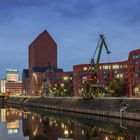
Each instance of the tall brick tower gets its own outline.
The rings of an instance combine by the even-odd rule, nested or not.
[[[35,67],[47,67],[48,65],[48,63],[50,63],[52,67],[57,68],[57,45],[56,43],[47,31],[46,30],[43,32],[30,44],[29,49],[29,71],[33,71],[31,70]]]
[[[57,67],[57,45],[56,43],[47,31],[46,30],[40,34],[39,35],[29,46],[29,80],[29,91],[31,94],[32,95],[40,95],[42,86],[42,80],[43,73],[50,64],[52,68],[56,69]]]

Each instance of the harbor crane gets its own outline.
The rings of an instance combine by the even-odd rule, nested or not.
[[[92,58],[90,62],[90,66],[88,71],[89,75],[91,78],[85,81],[84,86],[85,84],[85,97],[83,98],[89,98],[93,97],[91,95],[91,93],[96,91],[93,89],[97,89],[99,86],[98,75],[100,60],[103,47],[105,47],[107,55],[108,54],[112,53],[108,50],[108,48],[106,44],[104,35],[101,34],[99,37],[100,37],[96,48]],[[96,53],[97,55],[97,58],[95,62],[95,59]],[[97,54],[97,50],[98,50],[98,54]]]

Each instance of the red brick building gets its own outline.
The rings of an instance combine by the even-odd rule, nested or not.
[[[5,88],[6,86],[6,94],[11,95],[22,95],[22,82],[21,81],[15,82],[8,82],[7,80],[6,84]]]
[[[47,31],[44,31],[33,41],[29,47],[29,70],[24,70],[23,73],[23,90],[24,92],[34,96],[35,95],[41,95],[42,89],[46,88],[47,87],[52,88],[50,89],[56,88],[56,84],[60,86],[64,84],[64,77],[68,78],[69,83],[67,81],[67,86],[72,89],[74,97],[75,96],[79,96],[81,92],[82,92],[84,88],[84,84],[83,83],[87,80],[89,73],[88,74],[88,69],[90,69],[90,64],[85,64],[77,65],[73,66],[73,71],[71,72],[63,72],[62,68],[61,70],[57,68],[57,45],[53,39],[49,34]],[[99,85],[100,87],[104,87],[109,84],[109,83],[115,79],[116,79],[121,82],[122,90],[122,96],[127,96],[140,97],[140,49],[130,52],[129,55],[128,60],[120,62],[102,63],[99,65],[99,69],[97,77],[98,77]],[[70,80],[68,77],[72,78]]]
[[[46,30],[43,32],[30,44],[29,49],[29,71],[33,70],[32,69],[32,68],[37,67],[47,67],[48,65],[48,63],[50,63],[52,67],[57,68],[57,45],[53,38],[51,37],[49,33]]]
[[[134,96],[138,97],[136,96],[140,97],[140,49],[132,51],[129,53],[128,64],[128,74],[129,90],[129,96]]]
[[[101,63],[99,66],[99,71],[97,77],[98,77],[99,85],[100,86],[102,87],[108,84],[114,79],[119,79],[120,83],[121,81],[122,89],[123,89],[122,96],[136,97],[140,97],[140,48],[139,50],[135,50],[129,53],[129,57],[127,61],[117,62],[105,63]],[[82,91],[84,87],[83,83],[87,80],[88,76],[88,69],[90,69],[90,64],[80,64],[82,65],[77,65],[73,66],[73,82],[74,92],[76,96],[80,96],[79,95]]]
[[[72,96],[73,94],[73,82],[72,80],[73,76],[73,72],[64,72],[60,69],[55,69],[57,70],[52,70],[54,71],[50,72],[47,70],[44,72],[43,77],[43,83],[42,87],[45,89],[49,89],[51,92],[51,94],[55,94],[52,96]]]
[[[73,73],[74,72],[63,72],[63,69],[61,69],[51,68],[51,71],[49,67],[35,67],[34,69],[33,67],[33,71],[32,78],[30,80],[32,84],[32,90],[33,92],[29,95],[37,95],[39,96],[46,93],[46,90],[49,90],[49,94],[50,93],[53,95],[52,93],[55,93],[56,89],[58,91],[60,88],[64,90],[62,91],[67,93],[69,92],[70,94],[69,95],[73,93],[74,92],[70,93],[70,91],[72,91],[73,87],[72,81]],[[26,92],[29,93],[27,92],[28,88],[26,88],[29,85],[25,85],[25,89]],[[26,84],[26,81],[24,81],[24,84]],[[53,96],[57,96],[56,94]],[[46,96],[48,96],[47,93]],[[58,92],[57,94],[59,94]]]
[[[50,35],[47,31],[44,31],[30,44],[29,49],[29,88],[28,92],[32,95],[38,95],[38,91],[41,89],[37,87],[34,85],[39,85],[39,82],[41,85],[40,78],[41,78],[43,73],[42,72],[37,72],[37,74],[35,70],[38,69],[46,69],[48,66],[49,65],[54,68],[57,68],[57,45],[53,38]],[[23,77],[24,80],[27,81],[28,81],[27,77]],[[39,75],[37,78],[36,74],[37,75]],[[26,90],[27,92],[27,89]]]

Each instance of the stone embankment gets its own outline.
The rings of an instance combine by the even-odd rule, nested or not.
[[[140,120],[140,99],[118,98],[104,98],[88,100],[84,100],[81,98],[42,98],[38,97],[34,98],[26,97],[7,97],[3,99],[3,103],[6,105],[15,106],[26,106],[38,108],[43,108],[48,109],[65,111],[72,112],[80,113],[97,115],[101,116],[114,117],[124,119]],[[2,103],[2,98],[0,98],[0,102]]]

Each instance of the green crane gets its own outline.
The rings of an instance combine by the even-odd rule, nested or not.
[[[112,53],[108,50],[108,48],[106,44],[104,35],[100,35],[100,37],[96,48],[92,59],[91,60],[91,66],[89,70],[90,73],[93,78],[96,74],[97,75],[99,65],[102,51],[102,48],[105,47],[107,55],[108,54]],[[97,52],[97,51],[99,47],[99,51],[97,57],[96,62],[95,64],[94,58],[95,60],[95,56]]]
[[[99,66],[102,50],[104,46],[106,50],[107,55],[108,54],[112,53],[108,50],[108,48],[106,44],[104,35],[100,35],[100,37],[96,48],[93,56],[90,63],[91,64],[89,69],[89,73],[91,76],[92,80],[87,81],[89,80],[87,80],[85,83],[85,89],[86,95],[85,93],[86,98],[91,98],[91,88],[96,87],[96,88],[100,86],[98,86],[99,83],[97,82],[98,78],[98,76],[97,78]],[[95,62],[95,58],[97,51],[98,50],[99,50],[98,52],[96,61]]]

